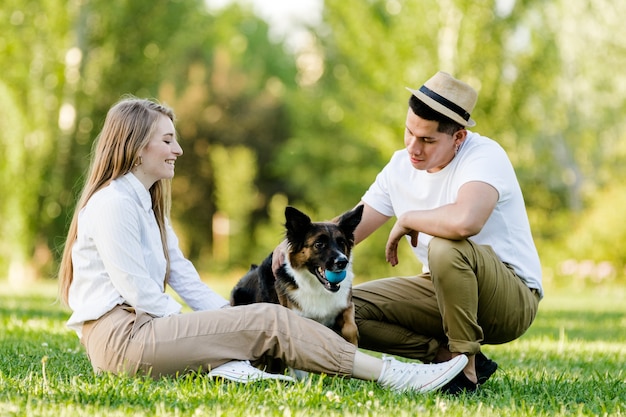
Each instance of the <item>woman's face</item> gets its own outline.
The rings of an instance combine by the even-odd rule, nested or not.
[[[132,171],[135,175],[144,185],[148,189],[156,182],[161,179],[171,179],[174,175],[174,169],[176,158],[184,153],[177,140],[173,122],[166,116],[161,114],[158,119],[156,129],[145,148],[140,153],[141,159],[141,163],[136,167]]]

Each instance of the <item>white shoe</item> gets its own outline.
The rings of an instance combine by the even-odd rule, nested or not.
[[[245,383],[268,379],[273,379],[290,382],[294,382],[293,378],[289,376],[277,374],[273,374],[265,372],[252,366],[249,361],[231,361],[212,369],[207,375],[211,377],[220,377],[234,382]]]
[[[391,357],[384,357],[383,370],[378,381],[383,387],[402,392],[411,390],[420,393],[430,392],[440,388],[450,381],[463,370],[468,361],[466,355],[460,355],[446,362],[435,364],[406,363],[397,360]]]

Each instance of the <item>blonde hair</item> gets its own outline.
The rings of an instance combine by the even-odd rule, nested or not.
[[[103,127],[94,144],[95,150],[92,156],[87,178],[74,212],[65,244],[59,270],[59,287],[61,300],[67,305],[70,286],[73,280],[72,249],[77,238],[78,214],[96,192],[106,186],[113,180],[123,176],[141,161],[140,153],[148,143],[155,130],[159,116],[164,115],[174,121],[174,114],[171,109],[154,101],[132,97],[125,97],[109,109]],[[160,179],[150,189],[153,210],[160,232],[167,268],[164,279],[166,284],[169,274],[169,257],[166,236],[166,220],[169,216],[171,204],[171,181],[167,179]]]

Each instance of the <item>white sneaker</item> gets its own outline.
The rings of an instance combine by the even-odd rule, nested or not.
[[[466,355],[460,355],[446,362],[435,364],[406,363],[397,360],[391,357],[384,357],[383,371],[378,381],[383,387],[402,392],[411,390],[421,393],[433,391],[442,387],[450,381],[463,370],[468,361]]]
[[[252,366],[249,361],[242,361],[234,360],[214,368],[208,373],[208,376],[213,377],[220,377],[234,382],[245,383],[268,379],[273,379],[290,382],[294,382],[293,378],[289,376],[277,374],[273,374],[265,372]]]

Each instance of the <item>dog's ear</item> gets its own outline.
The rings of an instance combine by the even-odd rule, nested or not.
[[[362,217],[364,206],[361,204],[352,210],[345,213],[340,216],[338,221],[338,225],[341,230],[348,236],[353,236],[354,231],[360,222]]]
[[[301,236],[307,231],[310,226],[312,222],[309,216],[305,214],[297,209],[291,206],[287,206],[285,209],[285,215],[286,221],[285,225],[286,231],[286,236],[288,240],[292,242],[301,240]]]

